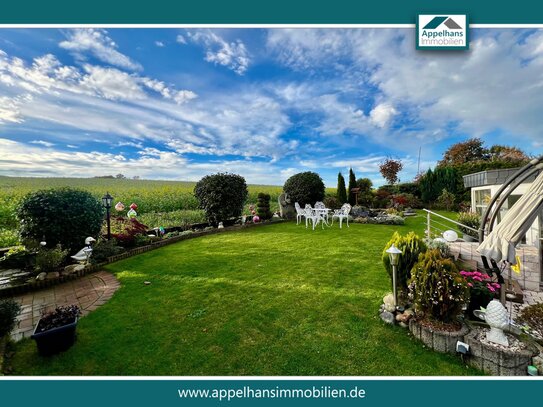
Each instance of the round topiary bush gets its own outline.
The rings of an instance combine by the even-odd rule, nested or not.
[[[257,213],[260,219],[262,220],[266,220],[271,219],[272,215],[271,211],[270,210],[270,200],[271,198],[269,194],[263,193],[259,193],[257,197]]]
[[[44,237],[48,247],[53,247],[58,244],[72,252],[79,250],[84,246],[85,238],[99,235],[104,216],[104,211],[101,203],[87,191],[67,188],[43,190],[30,193],[23,198],[17,209],[17,216],[21,223],[20,232],[22,239],[39,241]]]
[[[203,177],[196,185],[194,189],[194,194],[199,203],[199,207],[205,211],[207,219],[211,224],[215,225],[232,217],[237,217],[241,215],[248,194],[247,185],[244,178],[239,175],[227,173],[218,173]]]
[[[293,205],[297,201],[302,207],[306,204],[313,204],[318,201],[322,201],[325,195],[325,186],[320,176],[316,173],[308,171],[296,174],[290,177],[285,183],[283,189],[290,199],[290,200]]]

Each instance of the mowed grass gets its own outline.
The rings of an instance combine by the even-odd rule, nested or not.
[[[38,357],[34,342],[27,340],[17,343],[11,363],[15,375],[466,375],[480,373],[464,366],[458,358],[433,352],[412,338],[404,328],[385,325],[377,316],[382,296],[391,289],[380,259],[383,248],[394,230],[422,232],[424,217],[409,218],[405,226],[355,225],[340,230],[336,224],[331,228],[311,230],[293,223],[283,223],[187,240],[107,266],[123,284],[109,302],[79,321],[78,339],[74,347],[65,353],[49,358]]]

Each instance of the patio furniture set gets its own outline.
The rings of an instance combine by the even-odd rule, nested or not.
[[[305,204],[305,208],[302,208],[298,202],[295,203],[297,225],[301,224],[302,218],[305,218],[306,229],[309,225],[309,221],[311,221],[313,231],[315,227],[320,223],[323,230],[325,225],[331,227],[336,217],[339,221],[339,225],[341,229],[344,218],[347,223],[347,227],[349,227],[348,220],[349,222],[349,214],[351,210],[351,205],[347,203],[343,204],[341,208],[332,211],[331,209],[326,207],[323,202],[316,202],[313,208],[310,204]],[[329,223],[330,219],[330,213],[331,215],[331,223]]]

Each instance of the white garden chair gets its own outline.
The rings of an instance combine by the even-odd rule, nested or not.
[[[339,210],[335,210],[333,215],[332,216],[332,224],[333,226],[334,218],[338,218],[339,220],[340,228],[342,228],[342,223],[343,219],[347,219],[347,227],[349,227],[348,221],[349,219],[349,214],[351,210],[351,205],[345,202]]]
[[[326,223],[328,223],[329,214],[329,210],[325,205],[323,202],[317,201],[314,206],[315,210],[321,215],[326,217]]]
[[[295,202],[295,206],[296,214],[297,225],[299,225],[302,219],[305,215],[305,213],[304,209],[301,208],[298,202]]]
[[[323,220],[323,217],[318,214],[310,205],[306,205],[306,207],[304,210],[304,215],[306,219],[306,229],[308,226],[308,221],[311,220],[312,224],[312,229],[315,230],[315,226],[321,221]],[[324,221],[322,224],[322,228],[324,229]]]

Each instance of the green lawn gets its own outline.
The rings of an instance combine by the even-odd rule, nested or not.
[[[409,218],[405,227],[352,224],[350,228],[339,228],[308,230],[293,223],[285,223],[198,238],[178,243],[110,265],[106,268],[115,274],[123,285],[108,303],[79,322],[77,344],[66,353],[46,359],[39,357],[33,341],[25,340],[17,344],[11,363],[16,375],[456,375],[479,374],[475,370],[466,368],[458,358],[433,352],[425,348],[400,327],[387,326],[378,317],[379,305],[390,284],[380,260],[382,249],[395,229],[405,233],[413,229],[421,234],[423,217]]]

